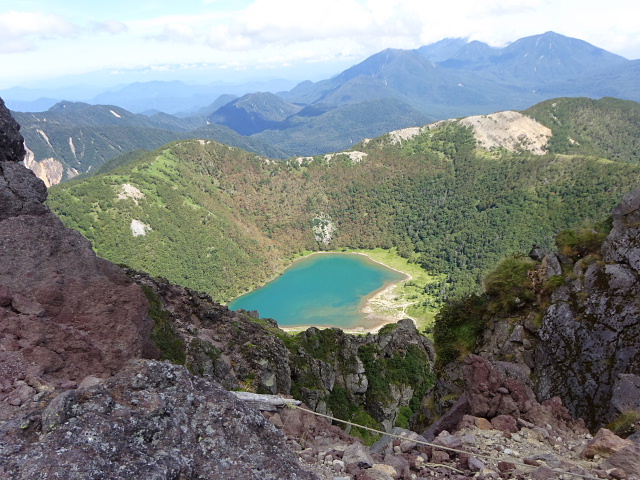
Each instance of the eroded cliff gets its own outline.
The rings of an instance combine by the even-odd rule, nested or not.
[[[540,340],[536,348],[534,373],[537,377],[537,390],[544,397],[557,395],[562,397],[573,414],[583,418],[593,427],[611,420],[622,409],[612,401],[617,383],[631,375],[640,375],[640,187],[626,196],[612,213],[613,228],[598,251],[584,255],[573,262],[565,262],[565,272],[559,276],[564,283],[552,293],[552,305],[546,310],[538,336]],[[635,392],[628,391],[633,383],[626,382],[625,396],[636,400],[626,408],[640,408],[640,388],[635,387]]]

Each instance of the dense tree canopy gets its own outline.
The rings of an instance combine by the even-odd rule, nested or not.
[[[226,301],[275,275],[292,257],[306,250],[353,248],[397,247],[399,253],[439,276],[440,281],[424,288],[441,299],[479,290],[482,276],[504,256],[528,251],[534,243],[553,249],[553,235],[562,229],[603,220],[619,199],[637,183],[640,166],[606,160],[595,156],[552,154],[537,156],[526,152],[488,151],[477,147],[471,130],[455,122],[444,122],[411,138],[396,142],[389,134],[356,146],[351,153],[275,161],[212,141],[191,140],[175,142],[153,152],[134,155],[103,174],[52,188],[49,204],[67,225],[79,230],[92,241],[97,252],[104,257],[212,294],[218,300]],[[313,231],[320,218],[334,228],[329,243],[321,241]],[[124,184],[132,185],[143,193],[145,198],[117,198]],[[132,219],[149,226],[145,235],[132,236]]]

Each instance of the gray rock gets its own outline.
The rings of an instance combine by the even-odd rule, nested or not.
[[[396,477],[393,476],[387,472],[381,469],[375,468],[371,468],[366,471],[366,477],[372,480],[395,480]]]
[[[462,441],[455,435],[453,435],[446,431],[442,431],[434,440],[432,443],[451,449],[460,449],[462,446]]]
[[[3,457],[2,466],[7,477],[15,480],[64,478],[70,480],[93,478],[108,478],[114,480],[138,478],[164,480],[174,479],[221,478],[310,480],[318,477],[303,469],[287,446],[284,436],[258,413],[213,382],[193,376],[182,367],[163,362],[136,360],[128,363],[122,371],[102,384],[86,390],[65,392],[49,401],[44,411],[35,411],[15,421],[0,423],[0,453]]]
[[[468,458],[468,465],[469,469],[473,472],[478,472],[485,468],[485,467],[484,463],[475,457],[472,456]]]
[[[76,390],[69,390],[55,396],[49,403],[44,410],[41,417],[42,431],[46,433],[51,431],[68,420],[73,415],[71,411],[77,400]]]
[[[371,468],[375,462],[371,456],[367,448],[357,442],[350,445],[345,449],[344,454],[342,459],[345,465],[356,464],[360,468]]]
[[[554,276],[562,275],[562,266],[557,255],[550,253],[543,258],[542,265],[545,270],[545,279],[549,280],[548,279]]]
[[[396,472],[395,478],[401,477],[406,469],[410,467],[409,461],[402,457],[389,454],[386,454],[383,461],[387,465],[392,466]]]
[[[545,466],[540,467],[531,472],[531,480],[553,480],[559,478],[557,474],[550,468]]]
[[[630,374],[620,374],[614,385],[611,401],[611,405],[620,413],[640,409],[640,375]]]
[[[573,281],[559,289],[563,294],[553,293],[553,303],[545,313],[535,352],[535,374],[538,379],[536,392],[540,398],[560,397],[574,417],[584,418],[588,426],[594,429],[611,420],[619,410],[611,404],[619,374],[640,375],[640,187],[624,197],[620,205],[612,212],[613,228],[603,243],[601,250],[603,262],[582,259],[575,263]]]

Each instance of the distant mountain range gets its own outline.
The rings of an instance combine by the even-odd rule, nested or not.
[[[188,86],[179,82],[155,82],[131,85],[93,97],[108,104],[127,106],[134,112],[156,113],[148,116],[136,115],[117,107],[93,107],[83,104],[53,123],[51,118],[72,105],[66,101],[41,114],[15,114],[36,162],[50,157],[81,173],[87,169],[133,148],[156,148],[169,140],[198,137],[213,139],[275,158],[321,154],[347,148],[365,138],[375,137],[389,131],[447,118],[454,118],[509,109],[521,110],[545,100],[558,97],[611,97],[640,101],[640,60],[628,60],[580,40],[551,32],[519,39],[505,48],[495,48],[481,42],[450,38],[413,50],[387,49],[329,79],[317,82],[305,81],[288,91],[246,93],[238,98],[238,90],[213,97],[211,88]],[[81,158],[69,147],[88,140],[95,153]],[[183,109],[180,116],[156,112],[159,104],[174,105],[169,110]],[[46,141],[45,136],[58,138],[59,142]],[[92,108],[100,109],[96,114],[90,112]]]
[[[214,139],[221,142],[274,158],[285,158],[285,153],[256,139],[240,135],[227,126],[211,124],[205,117],[196,116],[181,118],[163,113],[158,113],[150,116],[135,114],[117,106],[93,105],[76,102],[60,102],[45,112],[37,113],[12,112],[20,125],[27,149],[26,165],[33,170],[50,186],[98,168],[106,162],[126,153],[139,149],[152,150],[175,140],[193,138]]]

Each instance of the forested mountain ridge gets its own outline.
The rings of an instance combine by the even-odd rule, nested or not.
[[[548,100],[528,109],[524,112],[550,128],[554,132],[548,147],[551,153],[566,154],[587,154],[632,163],[640,163],[640,138],[637,133],[640,129],[640,103],[606,97],[599,100],[583,98],[564,98]]]
[[[276,158],[287,156],[281,151],[265,144],[256,139],[246,138],[225,126],[209,124],[205,117],[191,117],[183,119],[162,113],[149,116],[134,114],[122,108],[111,105],[92,105],[76,102],[60,102],[43,113],[12,113],[20,125],[27,149],[27,166],[36,172],[49,186],[89,171],[122,154],[139,149],[154,149],[177,139],[192,138],[211,138]]]
[[[472,128],[461,121],[453,120],[384,135],[337,154],[275,161],[209,140],[178,141],[151,152],[129,158],[125,164],[103,174],[51,188],[49,204],[66,225],[78,229],[91,240],[99,255],[211,294],[223,302],[275,275],[292,257],[303,250],[396,247],[401,254],[441,277],[437,284],[425,287],[443,297],[476,290],[483,274],[508,253],[526,252],[535,243],[551,248],[553,234],[564,228],[604,220],[621,196],[637,184],[639,165],[604,159],[604,155],[532,154],[523,135],[515,146],[479,147]],[[611,113],[628,111],[632,102],[613,103],[604,102]],[[589,121],[579,130],[588,138]],[[638,162],[626,153],[626,162]]]
[[[174,140],[186,138],[209,138],[274,158],[302,155],[318,155],[349,148],[366,138],[375,137],[389,131],[424,124],[435,120],[490,113],[501,110],[520,110],[547,99],[564,96],[598,98],[608,96],[640,102],[640,60],[628,60],[580,40],[549,32],[517,40],[504,48],[495,48],[481,42],[449,39],[412,50],[386,49],[330,78],[316,82],[306,81],[287,91],[246,93],[241,97],[223,95],[204,100],[201,107],[192,109],[191,117],[178,117],[157,113],[149,117],[137,116],[116,107],[95,106],[101,113],[91,117],[100,124],[65,117],[66,129],[59,125],[53,127],[36,120],[41,117],[53,117],[56,110],[71,109],[71,102],[64,102],[41,114],[16,114],[35,162],[54,158],[57,170],[65,170],[64,180],[128,151],[139,148],[152,149]],[[188,97],[189,86],[178,83],[152,82],[148,84],[134,84],[122,89],[123,106],[145,97],[141,92],[175,92],[175,88],[184,88],[179,97]],[[118,91],[96,98],[117,104]],[[194,86],[198,96],[209,90]],[[47,142],[38,130],[57,141]],[[132,125],[131,131],[122,131],[121,125]],[[75,145],[82,155],[75,154],[70,144]]]
[[[274,94],[268,93],[254,93],[235,99],[219,108],[208,117],[212,123],[223,124],[228,126],[243,135],[250,135],[276,126],[280,123],[301,110],[301,106],[288,103]]]
[[[507,83],[534,88],[555,83],[572,78],[577,78],[599,71],[617,68],[630,62],[619,55],[613,54],[579,39],[568,37],[550,31],[542,34],[522,38],[502,48],[493,48],[481,42],[471,42],[463,47],[450,58],[440,62],[441,66],[462,71],[472,71],[481,76],[494,78],[502,83]]]

